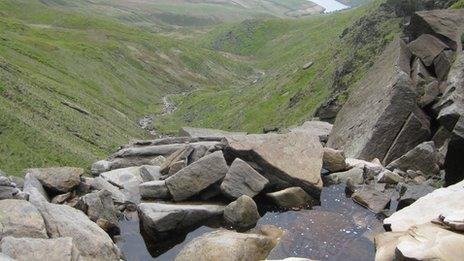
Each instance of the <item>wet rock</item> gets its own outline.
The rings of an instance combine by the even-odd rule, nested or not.
[[[225,151],[226,158],[231,159],[240,158],[244,160],[270,181],[269,187],[272,189],[281,189],[294,186],[300,186],[314,197],[318,198],[322,187],[322,181],[320,173],[322,166],[322,158],[323,154],[322,147],[317,137],[304,131],[293,131],[286,134],[266,134],[226,137],[227,144]]]
[[[173,231],[184,231],[200,224],[214,217],[222,215],[224,210],[224,206],[207,204],[196,205],[192,204],[174,204],[152,203],[141,203],[138,207],[138,213],[141,223],[141,228],[148,234],[153,237],[164,237]]]
[[[60,261],[75,261],[80,260],[80,254],[73,242],[73,239],[69,237],[64,237],[52,239],[22,238],[7,237],[0,242],[0,248],[3,253],[17,260],[37,260]]]
[[[449,47],[441,41],[435,37],[429,34],[423,34],[409,44],[409,48],[414,56],[419,57],[425,65],[425,66],[429,66],[433,65],[434,59],[444,50]]]
[[[179,136],[184,136],[194,138],[224,138],[225,136],[236,135],[245,135],[248,133],[244,132],[231,132],[220,130],[215,129],[199,128],[187,127],[183,127],[179,132]]]
[[[357,203],[367,208],[376,213],[382,213],[383,210],[389,207],[391,200],[392,193],[389,191],[380,191],[376,189],[375,185],[365,185],[361,189],[354,191],[356,192],[352,195],[352,199]]]
[[[45,227],[44,221],[39,211],[30,202],[23,200],[6,199],[4,200],[0,200],[0,239],[8,236],[21,237],[48,238]]]
[[[12,258],[6,255],[7,254],[0,253],[0,260],[5,261],[14,261],[16,260]]]
[[[411,113],[387,152],[384,159],[383,164],[386,165],[399,158],[418,145],[425,141],[430,140],[431,136],[430,127],[430,120],[426,114],[420,109],[416,109]]]
[[[404,179],[399,175],[398,174],[388,170],[384,170],[384,171],[380,173],[377,180],[379,184],[380,183],[393,184],[393,185],[397,184]]]
[[[188,146],[177,151],[170,155],[166,160],[161,166],[160,171],[162,175],[172,175],[176,173],[183,168],[187,166],[189,157],[195,149],[192,146]]]
[[[303,131],[311,135],[317,136],[321,142],[327,142],[329,136],[332,130],[333,125],[327,122],[321,121],[307,121],[300,126],[292,128],[290,128],[290,131]]]
[[[266,194],[277,206],[285,208],[293,208],[304,207],[309,206],[310,207],[315,204],[315,200],[302,189],[299,187],[288,188],[283,190],[271,193]]]
[[[437,10],[416,12],[412,16],[408,30],[413,38],[414,39],[424,34],[431,34],[442,40],[447,45],[456,51],[458,46],[459,33],[464,23],[464,10],[462,9],[454,10],[446,9],[444,10]]]
[[[155,166],[145,165],[140,167],[140,175],[144,183],[145,182],[159,180],[161,176],[160,169],[160,167],[159,166]]]
[[[243,195],[236,200],[225,207],[224,212],[224,218],[227,223],[236,228],[241,229],[248,229],[254,227],[259,219],[260,215],[258,211],[257,206],[253,199],[249,196]]]
[[[32,175],[36,177],[41,183],[45,188],[54,193],[65,193],[70,191],[79,185],[80,181],[80,177],[84,174],[84,170],[80,168],[64,167],[60,167],[58,168],[52,168],[32,169],[28,169],[27,173]]]
[[[328,179],[332,184],[347,183],[350,179],[353,184],[358,185],[363,184],[364,182],[364,170],[356,167],[344,172],[342,172],[334,173],[327,176]]]
[[[109,235],[95,223],[90,220],[83,212],[66,205],[60,205],[42,202],[36,204],[46,224],[47,234],[52,238],[69,237],[73,238],[74,243],[81,255],[82,259],[87,260],[119,260],[120,253],[118,248],[113,242]]]
[[[51,203],[58,204],[62,204],[64,203],[72,197],[72,193],[70,192],[67,193],[58,195],[54,197],[51,201]]]
[[[101,191],[90,193],[81,197],[76,207],[86,213],[90,220],[96,222],[99,220],[106,220],[109,225],[104,226],[109,230],[104,230],[111,234],[119,234],[118,218],[114,204],[112,198],[112,193],[106,190],[101,190]]]
[[[413,226],[415,226],[428,223],[440,215],[443,215],[464,209],[464,182],[459,183],[445,188],[438,189],[419,199],[409,206],[396,212],[384,220],[384,226],[385,226],[393,231],[406,231]]]
[[[223,194],[231,198],[236,199],[244,195],[251,197],[255,196],[261,192],[269,182],[267,179],[260,174],[244,161],[238,158],[233,161],[221,185],[221,190]]]
[[[324,149],[323,160],[323,168],[329,171],[330,172],[337,172],[342,171],[347,169],[347,166],[345,161],[345,157],[343,151],[333,149],[325,147]]]
[[[459,182],[464,179],[464,161],[461,159],[464,154],[464,118],[462,115],[460,119],[455,126],[448,144],[448,148],[445,159],[444,163],[444,167],[446,172],[445,176],[445,180],[447,185],[451,185]]]
[[[409,76],[410,70],[410,52],[402,40],[395,39],[386,49],[382,55],[368,72],[363,79],[358,82],[337,117],[327,145],[329,147],[343,150],[348,157],[370,160],[377,158],[382,161],[398,135],[411,113],[417,109],[417,94]]]
[[[435,189],[434,187],[427,185],[404,184],[402,187],[402,190],[405,191],[400,197],[397,208],[397,211],[406,207],[410,205],[416,201],[420,198],[425,196],[430,193],[434,191]]]
[[[420,171],[429,177],[433,176],[438,174],[440,169],[439,166],[439,157],[438,152],[432,140],[429,142],[425,142],[420,144],[410,151],[396,160],[390,163],[387,167],[389,170],[398,169],[405,171],[410,170]]]
[[[91,189],[98,190],[104,190],[109,191],[114,202],[114,203],[119,204],[124,204],[128,202],[126,195],[125,194],[121,192],[119,188],[113,185],[104,179],[100,177],[95,177],[97,178],[92,179],[89,181],[91,188]]]
[[[225,230],[219,230],[205,234],[190,241],[180,252],[175,259],[177,261],[185,261],[221,260],[225,261],[240,260],[261,260],[265,259],[274,246],[277,244],[278,236],[280,236],[282,232],[278,233],[274,233],[275,235],[248,233],[241,233]]]
[[[443,81],[446,80],[446,79],[451,67],[453,59],[453,52],[449,50],[445,50],[440,53],[434,60],[434,64],[435,72],[438,78]]]
[[[228,167],[221,150],[204,157],[196,162],[191,164],[167,179],[166,184],[175,201],[179,201],[184,200],[192,196],[197,194],[211,185],[223,179],[228,171]]]
[[[139,185],[140,194],[143,200],[144,199],[170,199],[171,197],[165,181],[152,181],[148,182],[144,182]]]

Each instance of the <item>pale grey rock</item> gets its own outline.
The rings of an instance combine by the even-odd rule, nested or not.
[[[141,183],[139,186],[140,194],[143,200],[144,199],[169,199],[172,197],[171,196],[165,181],[159,180],[161,181],[153,181]]]
[[[223,261],[246,260],[264,260],[277,243],[279,238],[283,232],[276,228],[273,229],[276,231],[267,234],[251,233],[241,233],[225,230],[219,230],[207,233],[190,241],[179,253],[174,260],[178,261],[206,261],[219,260]]]
[[[0,239],[8,236],[21,237],[48,238],[44,220],[41,214],[34,205],[27,201],[23,200],[6,199],[4,200],[0,200]]]
[[[308,193],[315,198],[319,198],[320,193],[322,186],[321,172],[323,151],[322,146],[316,136],[304,131],[294,131],[284,134],[262,134],[235,136],[226,138],[227,145],[225,149],[226,158],[231,159],[239,158],[245,161],[270,181],[269,185],[270,189],[277,190],[295,186],[301,187]]]
[[[333,126],[333,125],[327,122],[321,121],[307,121],[300,126],[292,128],[290,128],[290,131],[302,131],[307,133],[311,135],[317,136],[321,142],[327,142],[329,136],[332,130]]]
[[[249,196],[243,195],[236,200],[225,207],[223,215],[226,222],[236,228],[241,229],[248,229],[254,227],[259,219],[260,215],[258,211],[257,206],[253,199]]]
[[[415,226],[428,223],[442,215],[446,215],[464,209],[464,181],[445,188],[438,189],[420,198],[409,206],[402,209],[396,212],[384,220],[384,225],[394,231],[406,231],[413,226]]]
[[[200,224],[214,217],[222,215],[224,210],[224,206],[208,204],[187,204],[189,203],[177,204],[151,203],[141,203],[138,207],[138,214],[140,218],[141,227],[145,232],[154,237],[162,237],[168,235],[174,231],[183,231]]]
[[[113,185],[106,180],[101,177],[92,178],[89,182],[92,189],[97,190],[105,190],[110,192],[114,203],[119,204],[124,204],[128,202],[128,199],[124,193],[117,187]]]
[[[399,183],[399,182],[403,181],[403,178],[398,174],[389,170],[384,170],[384,171],[380,173],[377,179],[378,183],[383,183],[390,184],[394,185]]]
[[[33,203],[34,204],[42,202],[48,202],[50,201],[49,197],[47,193],[40,182],[34,175],[30,173],[26,173],[25,178],[24,187],[23,191],[29,194],[29,201]]]
[[[160,169],[160,167],[158,166],[145,165],[140,167],[140,175],[144,183],[145,182],[159,180],[161,176]]]
[[[105,227],[111,231],[119,231],[117,212],[114,205],[111,192],[104,190],[100,191],[91,193],[85,195],[80,198],[77,204],[76,208],[81,210],[88,216],[90,220],[96,222],[101,219],[105,220],[110,225]]]
[[[73,239],[69,237],[65,237],[52,239],[24,238],[6,237],[1,240],[0,244],[0,248],[3,253],[19,261],[34,260],[61,261],[76,261],[80,260],[80,254],[73,242]]]
[[[36,204],[46,224],[47,234],[52,238],[69,237],[73,238],[73,242],[79,251],[83,260],[119,260],[120,255],[120,251],[106,232],[95,223],[90,220],[83,212],[66,205],[59,205],[43,202]]]
[[[105,160],[101,160],[92,164],[91,168],[91,172],[93,175],[97,175],[101,173],[106,172],[111,170],[111,165],[113,164],[109,161]]]
[[[221,185],[221,191],[228,197],[236,199],[244,195],[251,197],[253,197],[260,193],[269,183],[267,179],[260,174],[244,161],[238,158],[233,161]]]
[[[106,172],[100,174],[100,178],[101,177],[106,180],[110,183],[120,188],[123,188],[131,191],[136,190],[137,192],[139,184],[143,182],[143,180],[140,174],[140,167],[129,167],[127,168],[117,169]]]
[[[299,187],[288,188],[283,190],[266,194],[276,205],[285,208],[290,208],[307,207],[307,206],[311,207],[315,204],[315,200],[302,189]]]
[[[244,132],[230,132],[221,130],[213,129],[201,128],[187,127],[183,127],[179,132],[179,136],[184,136],[194,138],[224,138],[225,136],[236,135],[245,135],[248,133]]]
[[[32,175],[40,181],[44,188],[56,193],[66,193],[72,190],[78,186],[80,182],[80,177],[84,174],[84,170],[80,168],[64,167],[57,167],[53,168],[29,169],[25,172]]]
[[[382,191],[378,190],[375,185],[364,185],[361,189],[354,191],[356,192],[352,195],[352,199],[357,203],[369,209],[375,213],[381,213],[385,209],[389,207],[391,200],[392,193],[388,191]]]
[[[186,167],[167,179],[166,180],[166,184],[175,201],[181,201],[197,194],[208,187],[223,179],[228,171],[228,167],[222,152],[218,151],[206,156]]]

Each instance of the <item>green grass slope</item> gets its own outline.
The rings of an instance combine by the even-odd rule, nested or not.
[[[386,11],[380,11],[380,2],[375,2],[369,5],[329,15],[322,15],[300,20],[251,20],[236,24],[222,26],[205,37],[200,45],[207,46],[212,49],[248,57],[248,64],[262,73],[260,77],[243,85],[231,85],[227,87],[206,88],[177,98],[179,109],[172,115],[165,116],[156,122],[156,127],[168,132],[174,132],[182,125],[186,125],[250,131],[255,132],[266,126],[275,126],[284,127],[300,123],[312,117],[314,110],[336,90],[341,89],[341,94],[336,99],[346,99],[347,91],[366,71],[386,44],[393,39],[393,34],[398,31],[398,21],[388,15]],[[304,70],[303,65],[309,62],[315,63],[311,68]]]
[[[137,125],[137,120],[143,116],[160,110],[160,98],[166,94],[187,91],[200,85],[240,84],[251,71],[248,66],[226,58],[215,51],[197,47],[188,39],[178,40],[148,31],[129,23],[123,23],[111,16],[99,16],[72,11],[45,1],[31,0],[1,0],[0,5],[0,169],[18,176],[23,168],[59,165],[87,166],[93,161],[110,153],[119,145],[125,143],[130,139],[147,137]]]

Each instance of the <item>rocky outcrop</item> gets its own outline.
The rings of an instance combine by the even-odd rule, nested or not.
[[[435,146],[433,141],[421,143],[410,151],[388,165],[387,168],[391,170],[398,169],[405,171],[409,170],[420,171],[429,177],[433,176],[438,174],[440,169],[439,164],[440,158],[437,150]]]
[[[459,40],[460,36],[459,33],[462,29],[462,25],[464,24],[464,10],[460,9],[456,10],[438,10],[417,12],[412,15],[410,24],[408,31],[413,40],[424,34],[430,34],[437,37],[454,50],[458,50],[458,46],[460,46]]]
[[[288,188],[281,191],[265,194],[278,206],[284,208],[292,208],[307,207],[311,207],[316,204],[316,200],[314,199],[303,190],[299,187],[291,187],[293,188]]]
[[[84,174],[84,170],[80,168],[62,167],[58,168],[52,168],[34,169],[30,169],[26,171],[28,174],[32,175],[40,181],[44,188],[54,193],[65,193],[70,191],[79,185],[80,181],[80,177]]]
[[[444,215],[464,209],[464,181],[449,187],[438,189],[427,195],[419,199],[409,206],[402,209],[384,220],[384,225],[392,231],[405,231],[414,226],[428,223],[435,219],[440,215]]]
[[[224,158],[222,151],[218,151],[204,157],[181,170],[166,180],[166,184],[174,200],[178,201],[188,199],[188,198],[197,194],[208,187],[223,179],[228,171],[228,167]]]
[[[59,205],[48,203],[40,203],[35,205],[39,210],[45,222],[48,235],[52,238],[69,237],[73,238],[74,243],[84,260],[119,260],[120,253],[119,250],[107,233],[96,224],[89,219],[84,213],[79,210],[73,208],[66,205]]]
[[[224,218],[227,223],[236,228],[241,229],[249,229],[255,226],[260,217],[261,217],[258,211],[256,204],[251,197],[244,195],[236,200],[225,207],[224,212]]]
[[[76,261],[81,260],[80,254],[73,242],[73,239],[69,237],[65,237],[53,239],[22,238],[21,238],[8,237],[1,239],[0,246],[1,253],[8,255],[8,256],[17,260],[36,260],[59,261]]]
[[[141,227],[147,234],[156,239],[161,239],[171,232],[176,231],[181,232],[196,226],[209,219],[223,214],[224,206],[207,204],[174,204],[152,203],[141,203],[138,207],[138,213],[141,223]]]
[[[377,158],[383,161],[386,155],[411,113],[417,109],[417,95],[410,77],[410,64],[411,54],[404,42],[396,38],[386,49],[382,55],[367,74],[356,86],[335,121],[333,130],[328,142],[329,147],[343,150],[348,157],[370,160]]]
[[[5,237],[11,236],[16,237],[48,238],[44,220],[41,214],[37,209],[37,208],[27,201],[21,200],[5,199],[7,200],[0,200],[0,240]]]
[[[180,252],[175,259],[177,261],[204,261],[221,260],[225,261],[242,260],[264,260],[272,249],[276,244],[279,236],[281,236],[282,232],[276,228],[273,228],[273,233],[262,234],[254,233],[241,233],[225,230],[220,230],[208,233],[196,238],[187,244]]]
[[[262,175],[270,181],[269,187],[273,190],[295,186],[301,187],[306,191],[313,196],[318,198],[322,187],[322,181],[320,173],[322,166],[322,158],[323,154],[322,147],[317,137],[302,131],[293,131],[286,134],[273,134],[253,135],[226,137],[227,144],[225,150],[225,155],[228,160],[239,158],[246,161],[252,166]]]
[[[231,198],[236,199],[244,195],[251,197],[253,197],[260,193],[269,183],[269,181],[255,170],[243,160],[237,158],[234,160],[221,184],[221,190],[223,194]]]

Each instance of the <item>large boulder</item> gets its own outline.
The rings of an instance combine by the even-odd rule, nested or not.
[[[410,151],[404,155],[389,164],[387,167],[389,170],[399,169],[403,171],[411,170],[416,171],[420,171],[427,176],[433,176],[438,174],[440,170],[439,164],[440,160],[438,151],[435,146],[433,141],[425,142],[420,144]]]
[[[461,181],[464,179],[464,161],[462,160],[464,153],[464,117],[461,116],[460,119],[455,126],[448,144],[448,149],[446,155],[444,164],[445,170],[445,180],[447,185],[451,185]]]
[[[21,200],[6,199],[4,200],[0,200],[0,239],[7,236],[20,237],[48,238],[44,221],[41,214],[34,205],[27,201]]]
[[[328,179],[330,183],[335,184],[343,183],[346,184],[350,179],[352,183],[352,184],[356,184],[359,185],[364,183],[364,170],[360,168],[355,167],[347,171],[341,172],[333,173],[327,176],[327,180]]]
[[[160,167],[160,173],[163,175],[172,175],[176,173],[181,169],[187,166],[189,162],[188,161],[190,156],[194,150],[195,149],[191,146],[187,146],[187,147],[181,149],[177,151],[170,155]]]
[[[290,128],[290,131],[303,131],[307,133],[318,137],[321,142],[327,142],[329,136],[332,130],[333,126],[333,125],[327,122],[321,121],[307,121],[298,127]]]
[[[182,232],[198,225],[216,216],[222,215],[224,210],[224,206],[207,204],[174,204],[152,203],[141,203],[138,207],[138,214],[140,218],[141,228],[145,233],[156,239],[157,237],[162,238],[168,235],[174,231]]]
[[[80,177],[84,174],[84,170],[80,168],[64,167],[58,167],[54,168],[30,169],[29,168],[26,172],[36,177],[40,181],[44,188],[54,193],[65,193],[70,191],[79,185],[80,181]]]
[[[427,34],[423,34],[409,44],[409,48],[414,56],[419,57],[425,65],[425,66],[429,66],[433,65],[435,58],[444,50],[448,48],[448,46],[434,36]]]
[[[363,79],[359,81],[337,117],[327,145],[332,148],[343,150],[348,157],[370,160],[377,158],[382,161],[398,135],[411,113],[417,109],[417,95],[410,77],[410,62],[411,54],[404,42],[396,38],[386,49]]]
[[[104,190],[109,191],[114,202],[114,203],[119,204],[124,204],[128,202],[128,200],[125,194],[121,192],[121,190],[117,187],[113,185],[106,180],[101,177],[95,177],[97,178],[90,179],[89,182],[91,189],[96,190]]]
[[[228,171],[228,167],[221,150],[204,157],[181,170],[166,180],[166,184],[175,201],[181,201],[197,194],[210,186],[223,179]]]
[[[44,188],[40,182],[33,174],[29,173],[28,172],[25,176],[24,187],[23,191],[29,194],[29,201],[33,203],[34,204],[44,202],[49,202],[50,200],[48,195]]]
[[[315,200],[302,189],[299,187],[292,187],[279,191],[266,194],[277,206],[285,208],[311,207],[315,204]]]
[[[257,206],[253,199],[249,196],[243,195],[236,200],[225,207],[224,212],[224,218],[227,223],[239,229],[248,229],[254,227],[259,219],[260,215],[258,211]]]
[[[392,161],[397,159],[421,143],[425,141],[430,140],[431,135],[430,126],[430,120],[426,114],[420,109],[416,109],[415,111],[411,112],[400,131],[387,152],[383,161],[383,165],[387,165]]]
[[[267,179],[260,174],[244,161],[238,158],[234,160],[221,184],[221,189],[222,193],[231,198],[236,199],[244,195],[251,197],[255,196],[261,192],[269,182]]]
[[[69,237],[65,237],[53,239],[22,238],[7,237],[1,240],[0,247],[1,252],[17,260],[36,260],[59,261],[76,261],[81,260],[79,252],[73,243],[73,239]]]
[[[381,213],[390,206],[391,199],[392,195],[392,192],[387,190],[379,190],[376,185],[365,185],[360,189],[356,190],[352,195],[352,199],[357,203],[369,209],[375,213]]]
[[[99,191],[91,193],[85,195],[80,198],[78,203],[76,207],[86,213],[90,219],[98,224],[99,222],[107,224],[103,229],[112,235],[119,234],[119,230],[117,213],[114,205],[111,192],[104,190]]]
[[[384,225],[393,231],[406,231],[413,226],[415,226],[427,223],[435,219],[440,215],[445,215],[464,209],[464,181],[449,187],[438,189],[417,200],[409,206],[402,209],[396,212],[384,220]]]
[[[188,127],[182,127],[179,132],[179,136],[184,136],[192,138],[224,138],[225,136],[236,135],[245,135],[248,133],[244,132],[231,132],[215,129],[200,128]]]
[[[270,181],[269,187],[272,189],[281,189],[295,186],[299,186],[313,196],[318,198],[323,185],[320,173],[322,166],[322,159],[323,153],[322,146],[317,137],[304,131],[293,131],[286,134],[270,134],[234,136],[226,138],[227,144],[225,150],[226,158],[231,161],[236,158],[240,158],[246,161],[262,175]]]
[[[73,238],[74,243],[84,260],[119,260],[120,255],[120,251],[106,232],[95,223],[90,220],[83,212],[66,205],[58,205],[44,202],[36,204],[46,224],[47,234],[52,238],[69,237]]]
[[[179,253],[175,259],[177,261],[212,261],[219,260],[226,261],[249,260],[264,260],[277,243],[279,237],[283,233],[276,228],[273,228],[275,232],[267,234],[255,233],[241,233],[225,230],[220,230],[207,233],[190,241]]]
[[[460,38],[459,33],[464,24],[464,9],[455,10],[447,9],[445,10],[437,10],[416,12],[411,18],[410,24],[408,30],[414,40],[415,39],[424,34],[431,34],[443,41],[454,50],[457,50],[460,45],[459,37]]]

